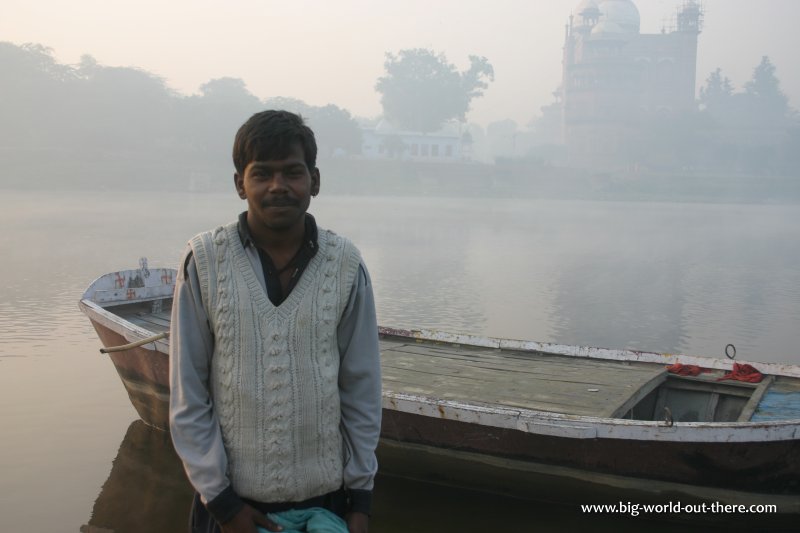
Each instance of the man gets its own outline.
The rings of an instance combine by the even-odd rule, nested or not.
[[[237,132],[233,151],[235,188],[248,207],[237,221],[192,238],[178,275],[172,313],[170,368],[170,428],[174,444],[196,493],[189,526],[193,532],[254,533],[258,526],[277,532],[281,528],[267,519],[264,513],[299,508],[324,507],[344,517],[351,533],[366,533],[376,466],[375,452],[380,429],[380,369],[375,308],[369,276],[356,248],[348,240],[317,227],[315,220],[306,210],[321,188],[314,135],[299,116],[283,111],[265,111],[250,118]]]

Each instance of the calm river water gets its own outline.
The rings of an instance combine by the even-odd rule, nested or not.
[[[736,344],[740,360],[800,362],[800,206],[369,197],[327,197],[323,194],[311,207],[320,224],[351,238],[360,248],[374,280],[380,324],[565,343],[720,356],[726,343]],[[150,266],[175,266],[185,243],[194,233],[233,219],[244,206],[233,193],[196,195],[151,192],[44,193],[0,190],[0,423],[0,532],[184,531],[189,490],[165,437],[140,425],[111,363],[98,353],[99,342],[87,319],[76,308],[85,285],[102,273],[136,266],[140,256],[148,256]],[[385,477],[378,482],[372,532],[428,532],[605,530],[671,530],[671,524],[630,517],[583,517],[575,506],[523,502]]]

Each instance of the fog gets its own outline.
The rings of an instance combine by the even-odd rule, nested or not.
[[[278,3],[240,0],[232,2],[113,3],[86,1],[68,5],[58,2],[8,2],[0,26],[0,65],[5,73],[0,84],[0,185],[35,189],[38,185],[101,188],[153,187],[180,190],[221,190],[228,187],[230,142],[237,126],[252,113],[266,107],[280,107],[303,113],[317,133],[330,191],[349,193],[410,193],[474,195],[722,201],[796,201],[800,196],[796,169],[800,160],[800,128],[794,106],[800,96],[800,72],[792,55],[798,39],[792,26],[800,14],[800,4],[788,1],[709,0],[699,5],[696,30],[680,17],[695,2],[673,1],[543,2],[407,2],[401,7],[359,1]],[[596,6],[597,14],[579,12],[586,6]]]
[[[463,68],[469,54],[485,55],[495,68],[497,79],[485,96],[474,103],[469,119],[486,127],[490,122],[510,118],[523,125],[538,114],[560,82],[564,29],[579,0],[501,0],[493,3],[477,0],[406,1],[400,4],[362,0],[277,2],[266,0],[233,0],[229,2],[176,0],[170,1],[109,2],[86,0],[76,2],[5,0],[0,25],[0,39],[16,43],[35,42],[52,48],[60,62],[76,64],[82,54],[90,54],[106,66],[135,66],[164,77],[170,87],[184,94],[193,94],[210,79],[228,76],[242,78],[257,97],[293,96],[313,105],[336,104],[359,116],[373,116],[381,113],[380,100],[372,87],[382,73],[384,52],[422,47],[444,52],[450,60]],[[784,88],[796,108],[800,97],[800,74],[794,52],[798,45],[796,22],[800,17],[800,4],[792,0],[704,0],[707,17],[698,52],[698,83],[719,66],[737,86],[746,82],[763,54],[774,61]],[[637,0],[643,33],[657,33],[683,0]]]

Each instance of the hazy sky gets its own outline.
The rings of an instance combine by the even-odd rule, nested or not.
[[[82,54],[91,54],[103,65],[140,67],[165,78],[171,88],[190,95],[209,79],[226,76],[242,78],[253,93],[259,97],[292,96],[317,106],[332,102],[364,117],[380,114],[379,95],[373,90],[377,78],[383,74],[384,52],[423,46],[446,54],[449,60],[464,69],[470,54],[487,56],[497,76],[483,98],[474,102],[468,119],[483,124],[509,117],[524,125],[552,100],[551,92],[559,85],[564,27],[578,0],[333,0],[329,1],[289,0],[127,0],[3,0],[0,39],[14,43],[37,42],[53,48],[58,61],[76,64]],[[705,0],[706,22],[699,44],[698,85],[718,66],[738,87],[748,80],[762,55],[770,55],[792,107],[800,107],[800,69],[795,55],[799,43],[800,0]],[[641,15],[642,33],[655,33],[674,13],[681,0],[635,0]]]

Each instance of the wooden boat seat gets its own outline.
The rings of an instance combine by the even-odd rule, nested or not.
[[[168,332],[170,328],[170,319],[171,305],[165,305],[160,312],[152,312],[146,304],[132,304],[125,306],[120,306],[119,310],[115,311],[118,315],[134,324],[154,333]]]

